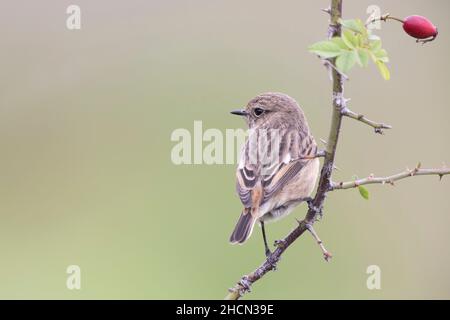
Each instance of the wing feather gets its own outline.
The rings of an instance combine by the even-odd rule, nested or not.
[[[300,131],[280,131],[280,141],[276,144],[269,138],[265,143],[257,132],[253,140],[256,140],[256,144],[262,144],[266,143],[265,149],[274,152],[278,150],[277,162],[261,165],[260,163],[260,155],[256,156],[259,161],[251,161],[249,148],[254,147],[255,141],[251,142],[247,141],[241,153],[241,159],[236,174],[237,178],[236,189],[241,201],[245,208],[250,208],[256,205],[260,206],[272,198],[301,171],[303,167],[307,164],[308,160],[303,159],[303,157],[314,155],[317,150],[316,144],[312,136]],[[253,193],[258,193],[259,203],[252,203]],[[262,198],[260,196],[262,186]],[[263,136],[267,137],[266,132]]]

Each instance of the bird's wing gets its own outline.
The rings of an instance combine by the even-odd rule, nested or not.
[[[255,157],[260,161],[255,161],[251,156],[252,143],[250,136],[242,151],[241,158],[237,171],[237,182],[236,186],[237,192],[245,208],[251,208],[258,207],[275,195],[298,174],[308,161],[305,157],[311,157],[318,151],[314,139],[308,134],[297,131],[279,131],[279,141],[276,143],[270,139],[262,140],[257,138],[257,144],[262,146],[261,150],[278,151],[278,157],[271,158],[276,161],[261,164],[261,158],[259,154]]]

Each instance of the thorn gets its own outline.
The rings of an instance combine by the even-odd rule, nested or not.
[[[320,137],[320,141],[325,145],[327,145],[327,141],[321,138]]]
[[[444,175],[443,174],[439,174],[439,181],[442,181]]]
[[[321,9],[321,11],[331,15],[331,8],[329,7],[327,8],[325,8]]]
[[[421,168],[421,162],[418,162],[417,166],[416,167],[417,171],[418,170]]]

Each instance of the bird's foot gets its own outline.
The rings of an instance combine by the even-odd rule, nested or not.
[[[313,204],[314,199],[310,197],[304,199],[307,204],[309,209],[310,210],[316,214],[316,215],[319,219],[323,217],[322,209],[319,207],[314,206],[314,202]]]

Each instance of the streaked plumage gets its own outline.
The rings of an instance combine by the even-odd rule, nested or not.
[[[278,93],[264,93],[252,99],[244,110],[233,112],[244,116],[250,129],[249,136],[241,152],[241,157],[236,174],[236,190],[244,208],[233,232],[230,238],[231,243],[244,243],[252,233],[254,225],[257,221],[264,222],[278,219],[290,213],[294,207],[309,197],[314,188],[319,169],[319,162],[318,158],[304,159],[316,155],[317,145],[311,134],[305,117],[301,109],[294,99],[284,94]]]

